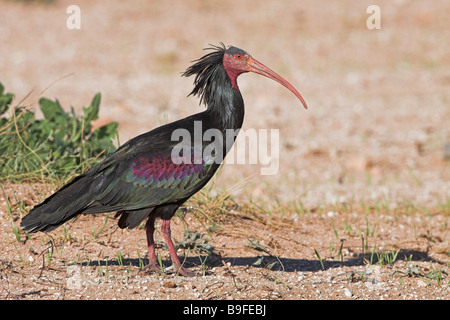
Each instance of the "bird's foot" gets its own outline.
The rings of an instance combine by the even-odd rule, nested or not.
[[[143,271],[150,272],[160,273],[163,272],[172,272],[176,274],[177,275],[181,275],[187,277],[195,277],[197,273],[187,270],[186,268],[179,266],[181,267],[176,267],[175,265],[171,265],[170,267],[164,269],[159,266],[158,264],[154,263],[149,263],[142,268]]]
[[[196,273],[188,270],[185,268],[181,266],[180,267],[176,267],[174,264],[167,268],[166,267],[166,271],[172,271],[177,275],[181,275],[187,277],[192,277],[196,276]]]
[[[146,265],[141,269],[148,272],[155,272],[159,273],[163,270],[162,267],[155,263],[150,263]]]
[[[187,277],[195,277],[196,275],[196,273],[188,270],[187,269],[183,267],[178,267],[180,268],[175,268],[175,272],[177,275],[181,275]]]

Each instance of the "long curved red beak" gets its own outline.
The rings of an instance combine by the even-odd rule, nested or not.
[[[247,63],[249,68],[248,71],[256,73],[267,77],[281,84],[288,89],[300,100],[306,110],[308,106],[300,94],[289,82],[273,71],[267,67],[250,56],[247,56]]]

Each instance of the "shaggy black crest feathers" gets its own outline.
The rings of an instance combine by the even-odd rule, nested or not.
[[[195,63],[186,70],[182,75],[187,77],[195,75],[194,84],[194,88],[189,95],[200,96],[200,103],[204,103],[209,108],[214,106],[214,105],[222,103],[222,101],[217,101],[220,94],[225,86],[231,86],[231,82],[223,66],[223,60],[226,49],[225,45],[221,42],[220,46],[210,45],[210,47],[204,50],[213,50],[213,51],[194,61]]]

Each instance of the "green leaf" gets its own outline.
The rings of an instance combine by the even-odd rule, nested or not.
[[[108,139],[113,139],[115,138],[118,127],[118,123],[116,122],[112,122],[110,123],[105,125],[95,130],[92,135],[92,136],[96,138],[93,138],[98,140],[107,138]]]
[[[46,98],[41,98],[39,101],[40,106],[41,110],[43,113],[45,118],[49,120],[61,119],[64,115],[65,113],[64,111],[57,100],[56,101],[52,101]]]
[[[113,152],[116,148],[113,143],[117,134],[118,122],[112,122],[103,126],[94,131],[88,141],[89,145],[90,144],[96,153],[105,150],[107,154]]]
[[[8,109],[15,95],[10,93],[4,94],[4,87],[2,83],[0,83],[0,115],[4,114]]]
[[[92,101],[90,106],[86,108],[83,108],[84,112],[84,117],[85,125],[89,124],[93,121],[98,119],[99,107],[101,98],[101,94],[97,93],[94,97]]]

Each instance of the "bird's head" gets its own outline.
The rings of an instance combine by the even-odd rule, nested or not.
[[[229,46],[225,51],[223,58],[223,65],[226,71],[232,82],[232,86],[238,90],[236,80],[239,75],[246,72],[253,72],[264,76],[276,81],[284,86],[297,96],[297,97],[302,103],[306,110],[307,108],[306,103],[302,97],[298,92],[289,82],[273,71],[255,59],[249,54],[245,51],[241,49],[231,46]]]
[[[190,76],[195,75],[194,88],[190,94],[200,96],[200,102],[214,104],[217,99],[216,93],[221,92],[220,87],[221,80],[226,81],[231,80],[231,84],[233,88],[239,91],[236,80],[239,75],[246,72],[253,72],[265,76],[278,82],[293,92],[306,109],[307,106],[304,100],[295,88],[287,81],[279,75],[256,60],[249,54],[245,51],[236,47],[231,46],[227,47],[221,42],[221,46],[212,46],[206,49],[213,50],[199,59],[184,72],[182,76]]]

